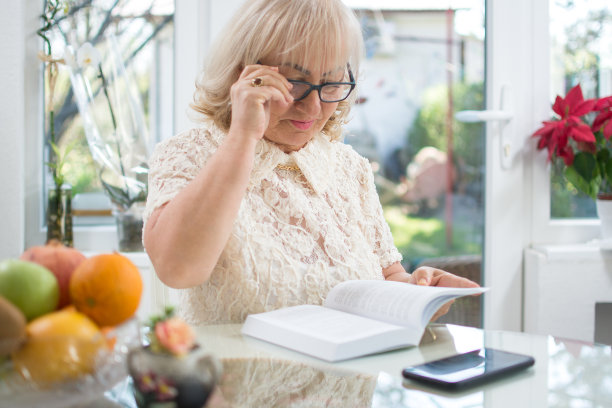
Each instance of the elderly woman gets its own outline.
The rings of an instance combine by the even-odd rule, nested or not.
[[[149,194],[145,216],[144,243],[159,278],[170,287],[183,288],[180,310],[191,323],[242,322],[246,315],[298,304],[320,304],[334,284],[350,279],[384,279],[416,284],[448,286],[478,286],[470,281],[433,268],[421,268],[409,274],[405,271],[382,212],[369,162],[341,141],[343,125],[354,100],[363,46],[360,25],[352,12],[338,0],[247,0],[234,16],[208,56],[206,67],[198,81],[192,108],[201,114],[203,124],[159,144],[150,160]]]

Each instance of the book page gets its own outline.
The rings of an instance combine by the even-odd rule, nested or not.
[[[454,288],[422,286],[398,282],[379,280],[353,280],[340,283],[330,291],[323,306],[407,327],[423,328],[439,308],[446,302],[456,297],[485,292],[487,288]]]
[[[361,316],[315,305],[299,305],[262,313],[249,315],[242,327],[243,334],[329,361],[338,361],[346,359],[417,344],[421,335],[404,327],[366,318]]]
[[[356,337],[365,337],[380,333],[390,329],[389,324],[384,322],[370,319],[354,314],[348,314],[339,310],[327,309],[320,306],[312,305],[302,305],[280,309],[265,313],[254,315],[258,320],[272,322],[277,325],[281,325],[293,331],[318,337],[333,342],[346,341]]]

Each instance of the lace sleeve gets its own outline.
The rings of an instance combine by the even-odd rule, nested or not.
[[[159,143],[155,149],[149,160],[148,193],[145,211],[143,217],[145,224],[152,212],[174,198],[178,192],[193,180],[199,172],[208,158],[218,147],[218,140],[215,140],[208,130],[195,128]]]
[[[365,191],[364,198],[364,209],[369,221],[368,225],[370,226],[371,230],[368,235],[373,239],[373,248],[374,252],[379,258],[380,265],[384,269],[397,262],[402,261],[402,256],[397,249],[394,243],[390,228],[383,215],[383,211],[374,181],[374,177],[371,166],[367,160],[363,159],[361,163],[361,180],[362,186]]]

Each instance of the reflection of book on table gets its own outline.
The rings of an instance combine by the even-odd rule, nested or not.
[[[454,298],[485,292],[487,288],[449,288],[422,286],[379,280],[353,280],[340,283],[331,290],[322,306],[312,305],[300,305],[248,316],[242,328],[242,333],[328,361],[337,361],[418,344],[428,323],[438,309],[445,303]]]

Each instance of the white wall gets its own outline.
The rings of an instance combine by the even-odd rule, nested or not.
[[[26,55],[27,35],[33,35],[27,32],[27,28],[31,27],[36,17],[29,13],[33,0],[19,1],[4,2],[3,11],[0,15],[0,39],[2,58],[0,66],[0,143],[0,259],[17,256],[22,252],[24,243],[25,184],[24,151],[26,133],[32,128],[27,124],[30,117],[29,108],[26,104],[26,88],[25,74],[31,61]]]

